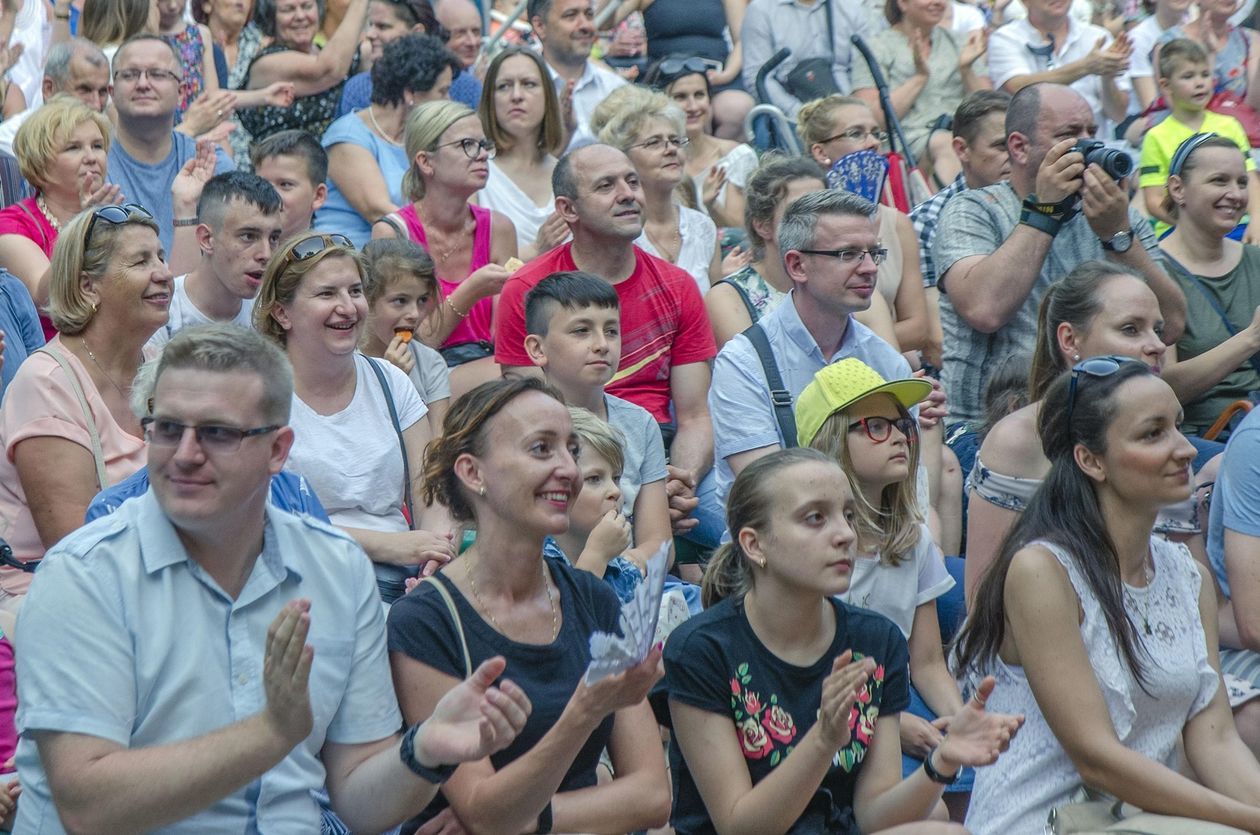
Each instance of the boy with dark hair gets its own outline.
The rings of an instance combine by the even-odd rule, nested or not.
[[[624,463],[620,484],[628,519],[632,520],[635,546],[630,553],[641,564],[672,534],[665,487],[667,472],[659,425],[648,410],[604,392],[604,387],[617,371],[621,353],[619,298],[615,289],[601,278],[577,270],[551,274],[530,290],[525,299],[526,351],[534,364],[542,369],[548,382],[561,392],[569,405],[581,407],[620,430],[624,440]]]
[[[281,236],[281,197],[271,184],[257,175],[237,170],[213,176],[204,186],[198,202],[195,234],[200,256],[196,267],[186,274],[174,278],[167,324],[158,330],[149,341],[149,347],[160,349],[180,330],[189,326],[229,321],[250,328],[253,303],[268,261]]]
[[[1197,133],[1215,133],[1233,140],[1244,154],[1248,179],[1249,202],[1252,207],[1260,206],[1260,176],[1256,172],[1247,135],[1242,126],[1233,116],[1217,113],[1207,109],[1214,92],[1212,62],[1205,48],[1198,42],[1185,38],[1177,38],[1161,45],[1156,70],[1158,87],[1170,111],[1167,117],[1146,132],[1141,147],[1139,184],[1146,210],[1155,220],[1155,235],[1161,239],[1176,222],[1164,205],[1171,162],[1176,150],[1184,141]],[[1252,244],[1260,243],[1260,229],[1251,232],[1245,215],[1231,236]]]
[[[274,186],[283,203],[281,240],[286,241],[292,237],[311,228],[313,216],[327,199],[328,156],[316,137],[302,130],[286,130],[274,134],[252,145],[250,155],[255,172]]]

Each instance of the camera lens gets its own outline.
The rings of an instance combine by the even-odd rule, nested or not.
[[[1132,172],[1133,168],[1132,158],[1124,151],[1106,148],[1101,142],[1094,141],[1089,148],[1082,147],[1086,164],[1097,164],[1109,176],[1116,180],[1126,177]]]

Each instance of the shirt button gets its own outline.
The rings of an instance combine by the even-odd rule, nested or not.
[[[247,674],[239,674],[237,678],[238,683],[242,685],[246,684],[249,680]]]

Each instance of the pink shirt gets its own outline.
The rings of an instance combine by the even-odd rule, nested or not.
[[[475,220],[473,247],[467,276],[455,277],[436,275],[443,299],[450,295],[468,275],[490,262],[492,236],[491,231],[492,211],[483,207],[470,204],[468,207]],[[478,341],[492,342],[493,298],[487,297],[479,300],[471,306],[467,316],[449,335],[442,347],[448,347]],[[409,204],[398,212],[404,221],[410,237],[429,251],[425,231],[413,204]]]
[[[7,389],[0,410],[0,440],[4,453],[0,460],[0,536],[12,547],[15,558],[22,561],[42,558],[45,550],[37,531],[14,462],[14,450],[18,443],[29,438],[42,437],[64,438],[91,451],[91,440],[86,417],[71,384],[55,358],[37,351],[23,363]],[[116,422],[81,362],[55,337],[47,344],[51,349],[60,350],[78,379],[99,433],[107,477],[111,483],[118,483],[146,464],[146,447],[144,441],[126,431]],[[12,595],[24,594],[31,581],[32,574],[9,568],[0,568],[0,589]]]
[[[38,206],[34,196],[0,210],[0,235],[16,235],[28,238],[35,243],[50,260],[58,233],[51,225]],[[40,311],[40,320],[46,341],[52,338],[56,332],[47,316]]]

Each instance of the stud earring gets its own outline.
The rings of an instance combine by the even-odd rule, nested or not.
[[[483,497],[486,495],[486,489],[484,485],[479,488],[479,495]]]
[[[1073,361],[1076,362],[1080,362],[1081,358],[1079,354],[1074,354],[1073,357]]]

